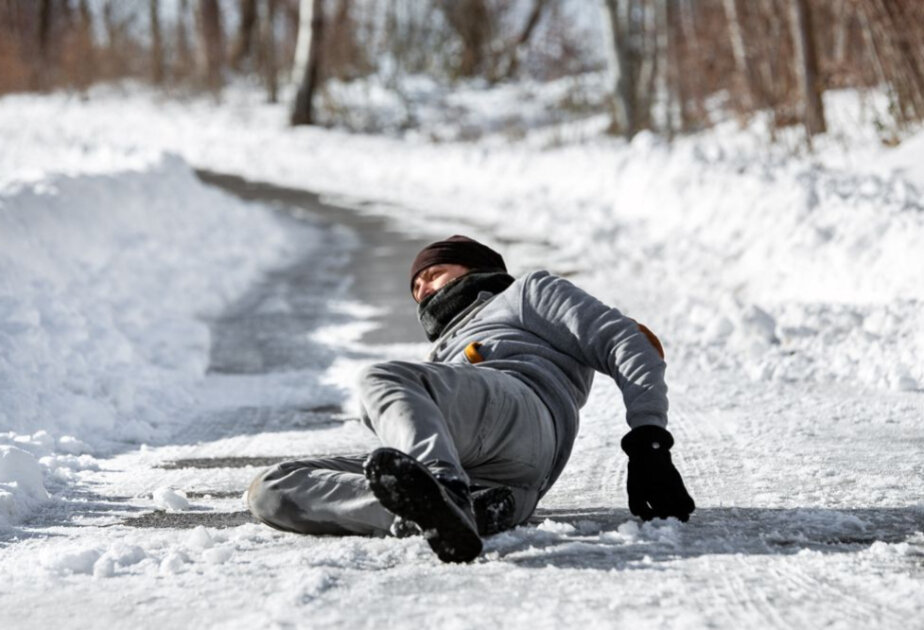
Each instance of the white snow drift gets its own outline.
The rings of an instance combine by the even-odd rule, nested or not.
[[[0,197],[0,495],[0,527],[21,518],[47,497],[40,471],[59,481],[94,466],[93,454],[107,454],[116,443],[155,441],[189,418],[192,385],[206,371],[210,336],[205,319],[243,291],[261,269],[280,260],[287,248],[287,236],[270,216],[202,185],[181,158],[168,156],[139,171],[117,171],[104,175],[55,175],[4,187]]]

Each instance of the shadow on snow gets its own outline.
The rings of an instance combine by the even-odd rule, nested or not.
[[[501,560],[522,566],[535,567],[553,566],[561,568],[626,569],[636,565],[650,567],[652,563],[716,554],[787,555],[806,550],[828,553],[844,553],[860,551],[876,542],[899,543],[924,530],[924,510],[918,507],[896,508],[789,508],[709,507],[697,509],[686,524],[670,518],[642,524],[625,509],[604,508],[568,509],[537,509],[529,525],[486,540],[486,551],[497,551]],[[919,553],[924,558],[924,546]]]

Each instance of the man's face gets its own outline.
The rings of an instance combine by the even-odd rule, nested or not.
[[[469,272],[471,270],[463,265],[455,264],[438,264],[425,268],[414,278],[412,294],[416,302],[419,303],[427,297],[457,278]]]

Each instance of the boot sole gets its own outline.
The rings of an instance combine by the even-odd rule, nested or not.
[[[470,562],[482,552],[482,542],[474,525],[445,493],[440,483],[418,462],[409,456],[395,449],[381,448],[373,452],[364,465],[365,475],[375,496],[387,510],[405,519],[415,522],[421,529],[427,542],[442,562],[451,563]]]

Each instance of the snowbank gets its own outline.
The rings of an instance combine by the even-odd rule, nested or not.
[[[0,432],[0,527],[21,517],[47,497],[38,470],[44,469],[50,481],[63,481],[95,465],[92,455],[105,454],[120,442],[146,442],[162,438],[174,426],[188,421],[194,385],[208,367],[209,331],[203,318],[215,313],[245,289],[260,269],[279,261],[289,247],[283,227],[270,216],[201,184],[184,160],[168,155],[145,170],[116,172],[105,175],[47,176],[27,183],[7,184],[0,193]]]

